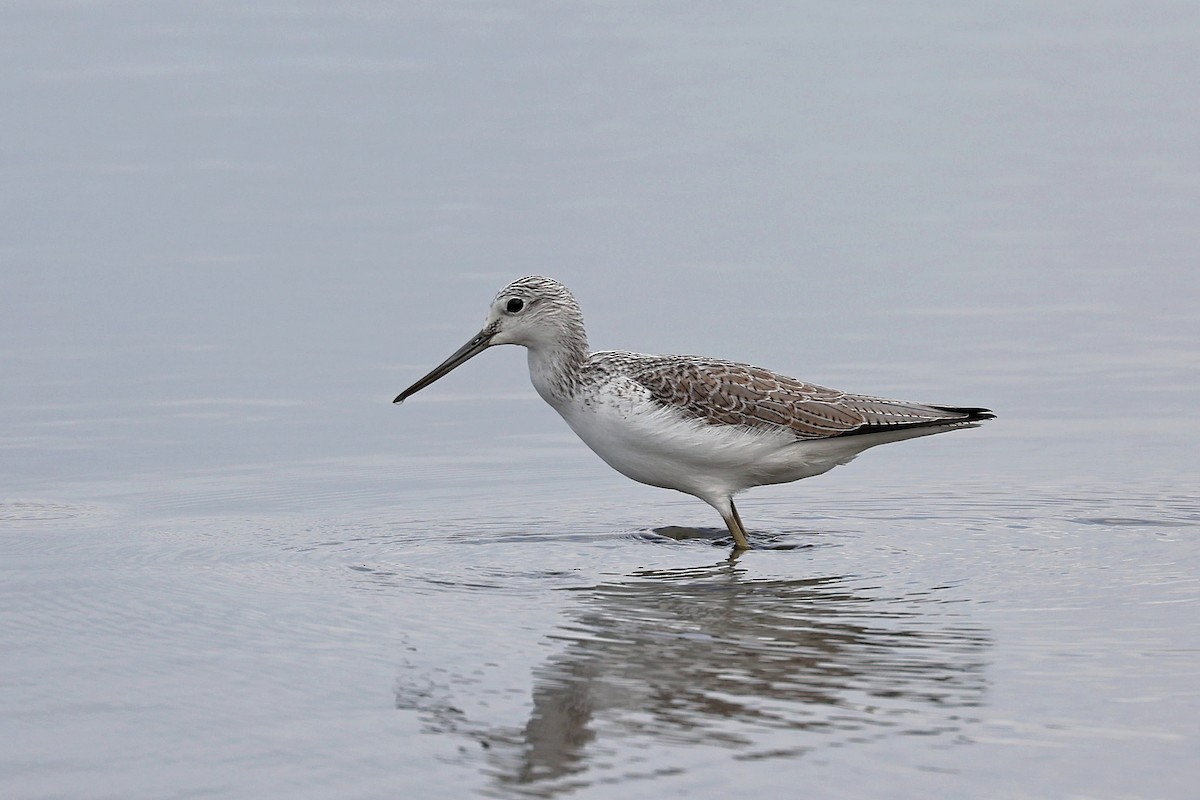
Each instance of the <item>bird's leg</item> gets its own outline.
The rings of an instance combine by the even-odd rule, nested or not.
[[[747,538],[745,528],[735,506],[731,499],[729,502],[730,513],[727,515],[722,515],[733,537],[735,550],[747,550],[751,548]]]

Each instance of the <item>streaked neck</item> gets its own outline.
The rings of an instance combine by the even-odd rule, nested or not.
[[[583,371],[588,355],[588,343],[581,324],[552,342],[528,348],[528,362],[531,380],[539,395],[550,404],[556,406],[573,398],[579,388]]]

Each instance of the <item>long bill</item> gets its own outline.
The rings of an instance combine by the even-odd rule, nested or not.
[[[485,329],[474,337],[426,375],[417,381],[398,395],[393,402],[399,404],[410,396],[438,380],[462,364],[489,347],[496,331],[490,331]]]

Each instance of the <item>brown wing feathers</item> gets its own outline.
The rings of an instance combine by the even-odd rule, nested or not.
[[[764,369],[738,363],[686,357],[663,357],[650,360],[632,375],[655,399],[711,424],[788,428],[800,439],[812,439],[887,431],[913,427],[962,423],[991,418],[993,414],[985,409],[930,406],[848,394],[776,374]]]

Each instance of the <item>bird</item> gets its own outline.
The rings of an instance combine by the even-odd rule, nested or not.
[[[490,347],[508,344],[525,346],[532,386],[589,448],[619,473],[644,484],[680,491],[703,500],[719,513],[733,539],[734,552],[750,549],[749,536],[732,498],[755,486],[792,482],[827,472],[877,445],[954,430],[970,428],[996,416],[990,409],[905,402],[844,392],[795,379],[749,364],[701,356],[644,354],[617,350],[590,352],[581,307],[566,286],[551,278],[533,275],[513,281],[496,294],[481,330],[449,357],[394,398],[397,405]]]

